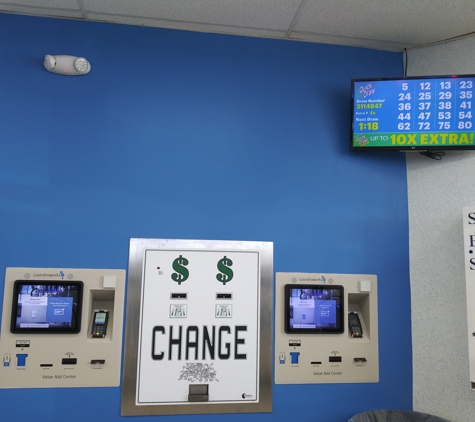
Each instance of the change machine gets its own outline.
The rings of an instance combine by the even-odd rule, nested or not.
[[[0,388],[91,387],[119,386],[120,375],[125,277],[125,270],[99,269],[32,268],[6,268],[0,344]]]
[[[275,384],[353,383],[379,382],[378,335],[377,288],[377,277],[372,275],[293,273],[276,273],[275,338]]]
[[[190,414],[253,412],[271,412],[272,405],[272,242],[260,242],[163,239],[130,239],[127,305],[127,318],[122,396],[122,415]]]

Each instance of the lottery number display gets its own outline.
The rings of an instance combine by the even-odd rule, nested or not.
[[[402,150],[435,150],[458,149],[475,149],[475,75],[465,75],[461,76],[444,76],[420,78],[356,80],[352,80],[352,95],[353,101],[351,150],[387,149]]]

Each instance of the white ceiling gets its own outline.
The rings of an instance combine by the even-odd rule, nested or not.
[[[475,33],[475,0],[0,0],[0,12],[64,18],[205,32],[345,45],[395,51],[431,44]]]

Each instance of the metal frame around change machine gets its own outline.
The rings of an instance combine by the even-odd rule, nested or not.
[[[130,244],[123,382],[121,415],[192,414],[253,412],[270,412],[272,408],[272,290],[273,243],[266,242],[155,239],[131,239]]]

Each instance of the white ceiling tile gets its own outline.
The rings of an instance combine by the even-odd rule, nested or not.
[[[0,11],[5,11],[15,13],[26,14],[36,16],[63,17],[66,18],[82,18],[83,16],[79,6],[77,0],[22,0],[20,1],[0,1]]]
[[[81,11],[77,11],[64,9],[45,9],[29,7],[9,6],[7,7],[3,6],[1,10],[7,12],[18,14],[24,14],[34,16],[56,17],[61,18],[69,18],[80,19],[83,17]]]
[[[339,35],[317,34],[309,32],[297,32],[299,31],[291,33],[289,38],[293,40],[327,44],[342,45],[347,46],[368,48],[372,49],[390,51],[401,51],[405,48],[410,48],[416,46],[411,44],[396,41],[392,41],[360,38],[340,36]]]
[[[236,27],[242,27],[268,29],[280,29],[287,30],[300,6],[301,0],[167,0],[136,0],[132,1],[126,0],[84,0],[84,4],[88,12],[117,14],[146,18],[158,18],[164,21],[187,21],[192,24],[199,23],[225,25]]]
[[[16,13],[43,16],[74,18],[84,20],[148,26],[204,32],[231,34],[355,46],[397,51],[407,48],[434,43],[469,34],[475,34],[475,0],[189,0],[0,0],[0,12]]]
[[[233,27],[215,24],[206,24],[164,20],[156,19],[139,18],[126,16],[115,16],[112,21],[110,15],[105,15],[92,13],[88,13],[88,18],[95,20],[105,22],[139,26],[143,26],[190,31],[245,36],[261,38],[284,38],[286,31],[280,30],[253,28],[247,28]]]
[[[43,8],[52,8],[71,9],[75,9],[80,10],[78,0],[2,0],[0,3],[1,10],[2,8],[3,10],[5,5],[10,5],[20,7],[29,6]]]
[[[299,31],[350,37],[396,41],[403,43],[420,44],[426,44],[466,34],[475,31],[475,0],[350,0],[307,0],[306,4],[294,29]]]

